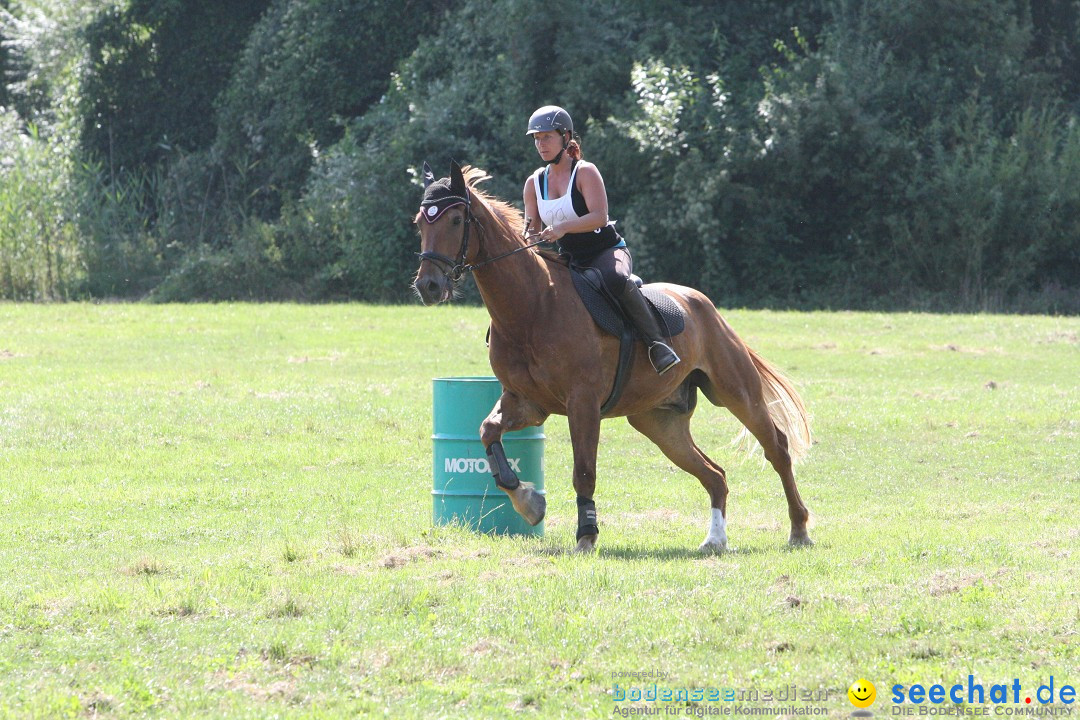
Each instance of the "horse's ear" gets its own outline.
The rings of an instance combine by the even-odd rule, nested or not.
[[[450,190],[455,194],[461,196],[465,196],[467,189],[466,183],[460,165],[455,161],[451,159]]]
[[[424,187],[427,188],[435,179],[432,171],[426,160],[423,165],[423,179]]]

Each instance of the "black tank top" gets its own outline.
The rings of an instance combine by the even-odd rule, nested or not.
[[[570,255],[573,262],[586,263],[604,250],[617,246],[624,241],[611,223],[595,231],[565,234],[558,242],[561,252]],[[576,216],[581,217],[588,214],[589,209],[583,195],[577,185],[576,174],[570,189],[572,205]],[[540,185],[543,198],[547,200],[548,190],[548,168],[545,168]],[[572,166],[572,173],[578,161],[574,160]]]

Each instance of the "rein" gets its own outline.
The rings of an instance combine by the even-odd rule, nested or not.
[[[481,262],[468,265],[465,269],[471,271],[477,268],[482,267],[495,261],[532,248],[547,242],[548,241],[539,240],[527,244],[523,246],[502,254],[490,258]],[[477,226],[482,230],[482,226],[478,224]]]
[[[476,263],[466,263],[470,234],[470,226],[475,224],[480,233],[480,247],[483,248],[484,229],[471,211],[471,195],[467,192],[464,199],[466,210],[465,226],[463,230],[463,238],[457,258],[453,260],[447,256],[431,251],[415,253],[422,260],[429,260],[437,263],[444,267],[444,272],[453,282],[457,282],[466,272],[470,272],[501,259],[542,244],[547,241],[539,240],[507,252]],[[524,238],[528,239],[529,235],[523,233]]]

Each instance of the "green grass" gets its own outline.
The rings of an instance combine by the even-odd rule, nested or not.
[[[788,550],[786,509],[779,480],[759,459],[737,455],[731,445],[738,426],[726,412],[701,403],[693,425],[698,443],[729,471],[729,554],[698,557],[708,518],[706,492],[620,419],[604,423],[596,501],[602,531],[596,556],[570,556],[577,522],[565,418],[546,423],[548,516],[544,538],[495,538],[431,524],[431,377],[489,374],[483,339],[487,316],[478,308],[242,305],[184,306],[0,306],[0,717],[508,717],[611,717],[613,672],[665,672],[667,687],[827,690],[832,715],[850,714],[845,688],[861,676],[878,685],[877,716],[889,715],[892,684],[1020,681],[1031,690],[1048,679],[1080,686],[1080,522],[1080,320],[1072,318],[734,311],[725,314],[742,337],[796,380],[813,415],[816,445],[796,476],[813,516],[813,549]]]

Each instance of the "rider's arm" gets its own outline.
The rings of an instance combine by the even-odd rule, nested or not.
[[[532,175],[526,181],[523,192],[523,197],[525,208],[526,225],[525,230],[527,234],[538,233],[543,229],[541,220],[539,216],[538,205],[535,192],[535,186]]]

